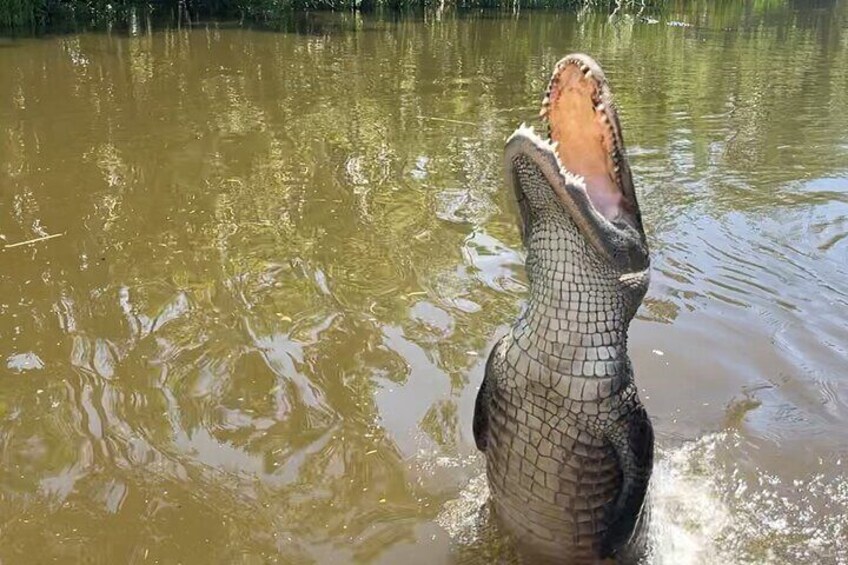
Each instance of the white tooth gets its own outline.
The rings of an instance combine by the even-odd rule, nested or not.
[[[550,145],[551,149],[556,152],[558,148],[559,142],[551,142]]]
[[[602,112],[605,110],[605,106],[603,103],[599,103],[595,108],[597,112]]]

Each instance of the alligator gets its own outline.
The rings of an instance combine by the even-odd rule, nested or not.
[[[506,335],[495,344],[488,359],[474,408],[473,431],[477,448],[484,453],[492,506],[497,520],[529,563],[586,563],[639,561],[647,550],[647,492],[652,469],[654,445],[653,427],[638,395],[627,350],[628,327],[647,290],[649,279],[649,252],[617,114],[605,74],[596,61],[584,54],[570,54],[557,63],[542,103],[541,116],[547,126],[549,139],[543,139],[523,123],[507,140],[504,152],[506,182],[514,193],[520,232],[526,251],[525,265],[530,291],[525,307]]]

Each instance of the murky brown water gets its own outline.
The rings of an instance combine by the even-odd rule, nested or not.
[[[700,5],[668,16],[693,27],[562,14],[385,21],[347,16],[315,18],[300,34],[210,27],[153,32],[103,33],[2,41],[0,58],[0,247],[55,233],[60,237],[0,250],[0,558],[1,562],[394,563],[486,562],[486,555],[510,553],[475,512],[486,495],[470,432],[472,406],[487,350],[519,310],[525,291],[520,242],[500,176],[502,141],[522,121],[532,121],[551,65],[565,52],[585,49],[603,62],[616,90],[654,256],[652,289],[630,335],[637,379],[657,430],[661,453],[656,474],[658,563],[848,563],[848,60],[848,11],[843,3],[792,9],[751,3],[717,10]]]

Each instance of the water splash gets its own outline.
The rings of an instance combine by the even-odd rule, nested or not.
[[[711,473],[715,466],[716,444],[724,439],[717,435],[711,435],[666,453],[661,453],[653,475],[652,484],[653,520],[651,524],[652,555],[650,562],[659,565],[682,565],[712,563],[733,563],[720,550],[716,543],[722,533],[732,526],[731,511],[723,501],[715,486]]]

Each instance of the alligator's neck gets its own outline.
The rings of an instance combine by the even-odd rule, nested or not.
[[[547,341],[555,346],[552,350],[557,351],[566,346],[586,349],[606,345],[623,349],[626,342],[626,329],[619,313],[601,308],[590,310],[593,306],[599,306],[591,301],[615,300],[614,296],[599,293],[573,292],[561,287],[548,287],[536,294],[531,288],[531,295],[524,313],[519,322],[520,327],[527,328],[538,339],[542,347]]]
[[[550,368],[562,373],[562,360],[583,361],[608,360],[627,360],[626,335],[629,319],[625,312],[626,307],[614,274],[603,269],[603,264],[594,260],[586,246],[571,233],[553,230],[542,249],[531,247],[540,244],[539,240],[529,242],[529,251],[526,265],[531,288],[525,312],[516,323],[515,329],[529,335],[530,339]]]

